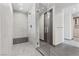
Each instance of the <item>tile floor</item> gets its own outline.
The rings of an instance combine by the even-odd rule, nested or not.
[[[38,47],[38,50],[41,51],[45,56],[79,56],[79,47],[73,45],[71,45],[72,42],[66,41],[65,43],[63,43],[56,46],[57,47],[49,46],[47,43],[44,42],[41,42],[42,44],[41,47]],[[74,42],[73,42],[74,43]],[[78,46],[79,46],[79,45]]]
[[[65,40],[65,42],[55,47],[51,46],[46,43],[42,43],[41,41],[42,44],[41,49],[39,46],[39,51],[40,49],[42,53],[46,56],[79,56],[79,42],[72,40]],[[12,56],[42,56],[33,46],[31,43],[27,42],[28,43],[23,43],[14,45],[12,48]]]
[[[14,45],[12,48],[12,56],[42,56],[32,45],[31,43],[27,42],[28,43],[23,43]]]
[[[76,41],[76,39],[74,40],[65,40],[64,44],[65,43],[76,47],[79,47],[79,41]]]
[[[79,42],[79,37],[74,37],[73,40]]]
[[[47,43],[43,41],[40,41],[40,47],[37,48],[37,50],[41,52],[43,55],[48,56],[50,55],[50,45]]]

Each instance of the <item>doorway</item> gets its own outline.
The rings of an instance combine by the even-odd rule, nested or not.
[[[73,31],[73,38],[74,40],[79,42],[79,17],[77,16],[78,17],[73,17],[73,24],[74,22]]]
[[[40,47],[37,48],[38,52],[39,51],[44,55],[45,55],[49,56],[50,54],[50,48],[52,44],[53,46],[53,39],[52,41],[53,36],[52,38],[53,34],[52,35],[53,31],[52,33],[53,29],[53,23],[52,18],[53,20],[53,9],[50,9],[50,10],[44,13],[43,16],[44,14],[42,21],[43,19],[43,23],[41,20],[40,24],[43,24],[43,26],[41,25],[42,26],[38,29],[42,28],[41,29],[43,28],[43,31],[41,32],[42,34],[40,35],[42,38],[42,36],[41,36],[43,34],[43,36],[42,40],[41,38],[40,41]],[[40,25],[39,24],[39,26],[40,26]],[[40,29],[40,31],[41,31],[41,30]]]
[[[44,13],[44,41],[50,44],[51,46],[53,41],[52,40],[52,9],[50,10],[49,11]]]

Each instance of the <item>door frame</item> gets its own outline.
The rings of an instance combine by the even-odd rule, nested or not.
[[[54,20],[53,16],[54,12],[53,8],[50,8],[50,9],[43,13],[44,14],[50,11],[51,9],[52,11],[52,41],[51,39],[52,43],[52,46],[54,46],[53,43],[53,20]],[[45,20],[44,19],[44,24],[45,24]],[[44,39],[43,41],[45,41]],[[44,32],[43,31],[43,33],[44,33]],[[40,42],[40,39],[39,40]],[[44,25],[44,26],[45,26],[45,25]]]

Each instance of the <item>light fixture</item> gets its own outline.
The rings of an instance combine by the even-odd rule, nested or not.
[[[76,11],[76,8],[73,8],[73,11]]]
[[[18,6],[23,6],[23,4],[22,3],[18,3]]]
[[[41,9],[44,10],[44,8]]]
[[[19,10],[23,10],[23,7],[20,7]]]
[[[18,3],[17,6],[19,10],[23,10],[23,4],[22,3]]]

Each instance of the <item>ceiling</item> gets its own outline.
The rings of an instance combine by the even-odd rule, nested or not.
[[[58,13],[59,12],[64,8],[77,4],[78,3],[42,3],[42,5],[46,6],[48,8],[55,6],[55,13]]]
[[[38,5],[37,8],[39,10],[39,14],[41,14],[45,12],[46,10],[47,12],[47,6],[43,5],[45,4],[40,3],[38,4],[36,5]]]
[[[25,12],[28,12],[32,7],[33,3],[13,3],[12,5],[14,10]]]
[[[13,6],[13,10],[18,11],[19,11],[23,12],[28,13],[30,9],[31,11],[33,4],[34,3],[13,3],[12,6]],[[47,8],[47,6],[42,5],[44,4],[38,3],[37,4],[38,6],[36,7],[40,10],[39,11],[40,14],[44,12]]]
[[[48,8],[52,6],[55,6],[56,11],[57,10],[62,9],[66,7],[71,6],[76,4],[78,3],[44,3],[42,4],[48,7]]]
[[[70,6],[77,4],[78,3],[57,3],[55,4],[56,8],[56,9],[60,9]]]
[[[55,6],[55,10],[57,11],[62,10],[60,9],[73,5],[78,3],[36,3],[40,6],[39,7],[38,9],[40,10],[40,13],[44,12],[46,9],[52,6]],[[22,11],[23,12],[28,12],[31,8],[32,10],[32,5],[35,3],[13,3],[12,5],[14,10]]]

